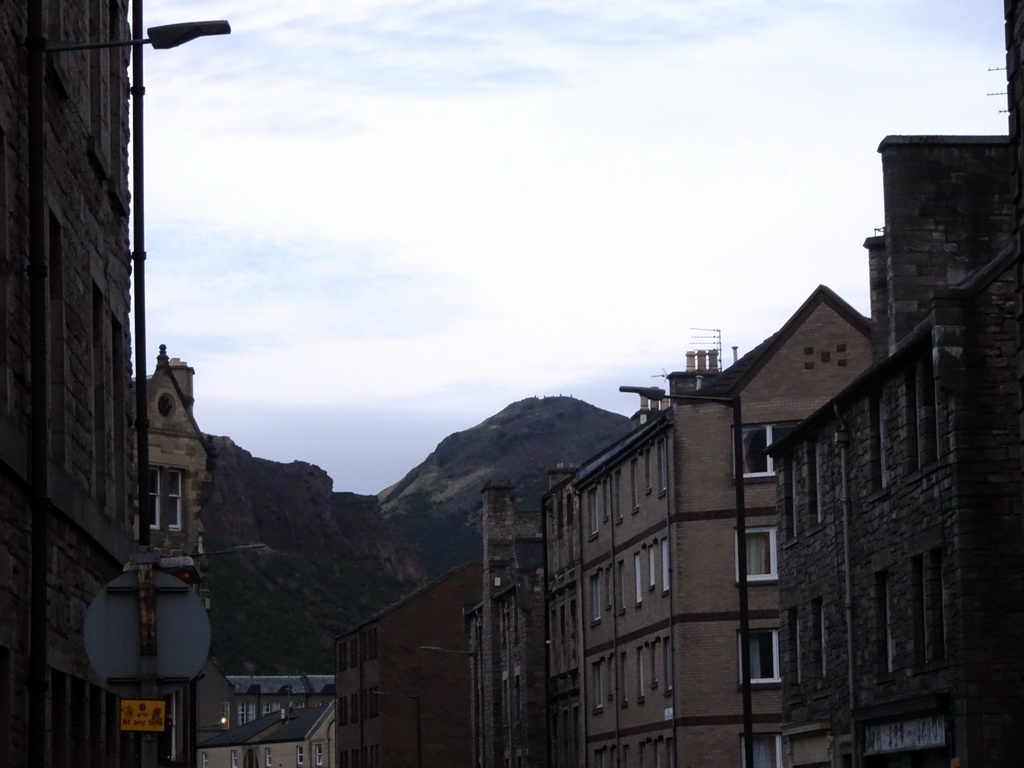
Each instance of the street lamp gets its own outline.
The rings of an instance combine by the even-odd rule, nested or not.
[[[619,386],[619,392],[633,393],[657,402],[667,399],[691,402],[711,402],[731,408],[733,425],[734,480],[736,515],[736,534],[739,547],[746,547],[745,498],[744,494],[743,465],[742,418],[741,399],[739,395],[725,396],[690,394],[668,394],[664,389],[652,387]],[[738,595],[739,599],[741,684],[743,719],[743,743],[744,765],[748,768],[753,768],[753,731],[752,692],[750,676],[750,647],[748,578],[746,558],[741,551],[738,557]]]
[[[417,768],[423,768],[422,753],[422,732],[421,709],[420,695],[398,693],[385,691],[375,690],[371,694],[381,697],[390,697],[410,699],[414,701],[415,705],[416,725],[417,761]]]
[[[133,106],[133,191],[136,363],[136,418],[138,449],[137,483],[140,556],[135,559],[141,585],[151,585],[155,560],[149,550],[148,425],[146,414],[145,339],[143,262],[144,256],[143,174],[142,46],[148,43],[157,48],[171,48],[202,36],[230,33],[227,21],[193,22],[150,28],[150,38],[90,43],[48,43],[44,35],[43,0],[29,0],[27,10],[27,114],[29,185],[29,281],[31,401],[31,478],[32,493],[29,682],[28,765],[32,768],[46,768],[46,696],[48,681],[47,602],[48,598],[50,491],[48,464],[50,447],[49,428],[50,406],[48,360],[50,354],[47,327],[48,268],[46,251],[45,124],[44,76],[46,54],[74,50],[131,46],[134,50],[132,86]],[[144,673],[155,690],[156,670],[155,606],[151,589],[140,588],[140,618],[149,615],[154,621],[141,620],[140,633]],[[143,738],[143,767],[157,765],[155,738]],[[132,30],[142,30],[142,0],[132,0]]]

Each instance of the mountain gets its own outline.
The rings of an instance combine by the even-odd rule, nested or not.
[[[560,464],[577,464],[629,431],[630,420],[569,397],[546,397],[518,401],[478,425],[445,438],[422,463],[378,497],[333,491],[332,479],[320,468],[300,460],[286,464],[254,457],[227,437],[211,438],[216,451],[210,495],[201,513],[206,551],[221,550],[240,543],[262,542],[264,549],[212,557],[203,585],[209,591],[213,632],[211,657],[226,674],[273,674],[332,671],[334,639],[435,576],[480,556],[481,489],[490,480],[512,480],[524,507],[538,509],[550,469]]]
[[[446,437],[422,463],[408,473],[400,482],[380,493],[381,509],[397,531],[414,542],[419,559],[434,577],[467,560],[481,557],[480,528],[481,490],[489,480],[512,480],[521,508],[539,510],[541,498],[547,487],[547,472],[559,465],[576,465],[630,430],[629,418],[597,408],[570,396],[525,399],[512,404],[475,427]]]
[[[201,513],[206,551],[216,551],[239,543],[262,542],[264,549],[209,558],[211,568],[203,581],[211,595],[210,611],[213,634],[211,656],[223,672],[231,674],[322,672],[333,669],[333,638],[410,591],[426,577],[411,544],[395,533],[382,516],[376,496],[334,492],[331,478],[319,467],[298,461],[285,464],[254,457],[226,437],[216,437],[212,491]]]

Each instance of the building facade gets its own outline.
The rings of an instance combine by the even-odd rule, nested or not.
[[[470,764],[470,708],[466,693],[469,688],[471,653],[464,647],[463,618],[466,607],[479,601],[482,566],[474,562],[458,567],[336,639],[337,740],[335,757],[338,768],[441,768]]]
[[[197,768],[333,768],[333,742],[335,730],[335,703],[332,699],[324,706],[313,708],[279,709],[200,742],[197,753]]]
[[[540,512],[521,509],[517,504],[514,487],[508,482],[489,482],[483,490],[482,532],[484,557],[481,601],[466,614],[466,630],[473,655],[471,701],[473,712],[473,765],[479,768],[528,768],[548,765],[544,640],[545,628],[543,585],[544,556]]]
[[[548,575],[549,687],[553,766],[736,766],[741,759],[743,730],[739,632],[738,558],[745,558],[749,599],[751,683],[755,766],[775,768],[781,762],[781,685],[778,660],[777,539],[773,464],[763,449],[853,379],[871,360],[867,321],[829,289],[820,286],[779,331],[723,372],[714,351],[688,354],[687,370],[669,375],[670,393],[663,401],[642,400],[635,431],[584,463],[545,496]],[[742,402],[746,537],[737,542],[731,407],[723,407],[739,396]]]
[[[85,609],[95,594],[120,571],[132,552],[130,420],[129,258],[127,176],[127,50],[121,49],[47,55],[41,48],[48,41],[128,38],[125,1],[60,4],[32,0],[4,4],[0,11],[0,213],[0,701],[0,764],[44,768],[123,765],[132,757],[120,732],[117,696],[101,687],[87,660],[82,638]]]
[[[1024,669],[1016,644],[1024,629],[1024,539],[1022,535],[1017,316],[1008,143],[1003,137],[888,137],[881,144],[886,206],[884,235],[869,238],[874,364],[866,374],[802,424],[772,451],[784,468],[779,484],[779,511],[783,519],[780,594],[783,613],[784,717],[787,764],[795,766],[1011,766],[1024,762],[1024,710],[1019,699]]]

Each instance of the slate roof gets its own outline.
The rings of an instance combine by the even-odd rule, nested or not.
[[[296,674],[294,675],[263,675],[245,676],[229,675],[225,678],[233,685],[237,694],[266,695],[286,695],[289,691],[294,695],[319,694],[333,694],[335,690],[335,680],[334,675],[314,675]]]
[[[283,720],[281,714],[283,710],[274,711],[244,724],[218,734],[198,744],[198,748],[213,748],[255,743],[297,742],[306,740],[324,719],[332,713],[334,708],[334,700],[322,707],[305,707],[294,710],[290,716]]]
[[[215,747],[236,745],[250,742],[256,738],[260,733],[272,727],[280,721],[280,711],[275,711],[262,716],[256,719],[222,732],[198,744],[201,747]]]

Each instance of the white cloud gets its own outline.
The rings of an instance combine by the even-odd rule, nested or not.
[[[440,410],[493,406],[627,369],[652,373],[680,367],[696,327],[722,328],[724,344],[746,351],[774,331],[820,282],[867,311],[866,260],[860,243],[883,221],[877,143],[888,133],[1001,133],[1000,92],[1002,55],[1001,3],[909,0],[764,0],[463,2],[276,0],[160,2],[146,10],[153,23],[223,16],[234,25],[231,37],[197,41],[180,50],[147,54],[147,196],[150,346],[164,342],[198,368],[198,400],[260,404],[260,408],[354,408],[383,395]],[[205,412],[204,428],[217,432],[217,412]],[[349,435],[338,438],[333,451],[348,451]]]

